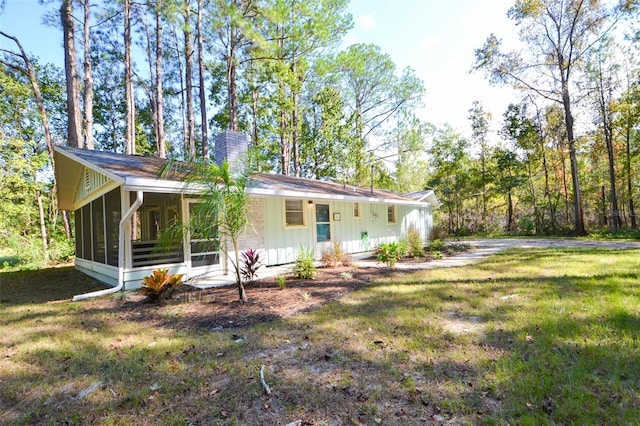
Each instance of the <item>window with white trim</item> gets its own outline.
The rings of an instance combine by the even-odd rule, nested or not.
[[[302,227],[306,226],[305,219],[304,200],[285,200],[285,227]]]
[[[394,205],[391,205],[387,206],[387,222],[391,224],[395,224],[396,222],[396,206]]]

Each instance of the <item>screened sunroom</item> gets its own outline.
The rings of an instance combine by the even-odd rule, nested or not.
[[[161,164],[156,168],[149,167],[156,159],[144,159],[144,167],[136,167],[140,157],[117,155],[92,151],[58,147],[56,154],[58,181],[61,187],[60,208],[74,211],[74,227],[77,269],[112,286],[121,286],[126,289],[139,287],[142,279],[156,269],[165,267],[173,273],[182,273],[187,278],[199,275],[224,273],[221,263],[220,244],[217,238],[209,238],[197,230],[180,234],[171,239],[161,238],[164,231],[176,224],[188,221],[191,214],[198,204],[197,195],[191,195],[179,181],[161,180],[156,179]]]

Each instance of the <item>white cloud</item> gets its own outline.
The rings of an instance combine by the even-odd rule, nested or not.
[[[355,26],[359,29],[364,30],[370,30],[376,28],[376,22],[375,17],[373,13],[369,13],[367,14],[354,17]]]

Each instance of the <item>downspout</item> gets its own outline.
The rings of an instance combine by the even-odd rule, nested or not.
[[[136,199],[132,205],[119,222],[119,239],[118,262],[118,285],[115,287],[74,296],[72,300],[77,301],[89,298],[111,294],[119,291],[124,288],[125,248],[125,236],[124,232],[125,224],[129,221],[131,217],[137,210],[143,202],[143,191],[137,191],[136,195]]]

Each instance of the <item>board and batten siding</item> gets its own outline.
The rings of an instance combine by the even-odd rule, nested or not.
[[[331,207],[331,242],[339,242],[344,251],[351,254],[364,252],[372,250],[381,243],[396,241],[405,238],[411,225],[420,233],[426,246],[429,241],[432,223],[431,207],[396,205],[396,223],[387,223],[387,204],[360,203],[360,218],[354,217],[354,202],[334,201],[329,203]],[[312,205],[305,199],[304,204],[306,211],[304,227],[286,228],[284,222],[284,203],[283,198],[264,198],[264,247],[267,265],[287,264],[295,262],[301,247],[315,249],[315,236],[314,205],[318,202],[325,203],[325,201],[315,201]],[[317,259],[323,253],[315,253]],[[339,220],[335,220],[337,217],[335,213],[339,213]]]
[[[294,263],[301,248],[313,249],[314,244],[313,219],[314,210],[313,205],[309,205],[307,200],[303,200],[303,205],[305,209],[305,226],[301,227],[293,227],[289,228],[285,227],[284,212],[284,202],[282,198],[264,198],[264,235],[265,249],[268,265],[277,265],[290,263]]]
[[[432,218],[432,211],[430,206],[424,207],[402,206],[398,206],[398,222],[400,226],[401,238],[407,239],[409,229],[413,226],[420,235],[425,246],[428,245],[431,239],[431,230],[433,225]]]

